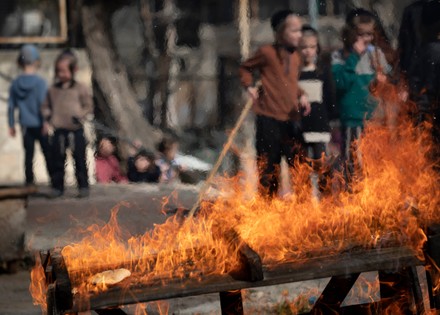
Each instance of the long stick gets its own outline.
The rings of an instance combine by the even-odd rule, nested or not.
[[[206,192],[210,185],[212,180],[217,172],[226,154],[230,148],[237,133],[253,104],[253,100],[254,99],[250,98],[245,105],[228,138],[226,143],[223,148],[214,166],[210,172],[208,176],[199,193],[198,198],[196,202],[191,209],[188,215],[188,218],[191,218],[194,214],[195,211],[200,204],[202,198]],[[259,87],[262,82],[258,81],[255,87]]]

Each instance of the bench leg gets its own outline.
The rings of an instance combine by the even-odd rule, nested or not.
[[[393,313],[395,312],[399,312],[399,314],[412,314],[411,309],[411,286],[409,278],[408,270],[390,271],[379,271],[380,293],[381,298],[380,303],[382,312],[385,313],[385,311]]]
[[[233,291],[221,292],[218,294],[220,295],[221,313],[223,315],[243,315],[243,306],[242,299],[241,290],[237,290]]]
[[[338,276],[332,277],[323,292],[314,305],[310,313],[311,314],[326,314],[330,313],[339,314],[341,313],[341,305],[343,301],[351,289],[361,273],[351,274],[352,275]]]
[[[425,308],[424,304],[423,293],[421,287],[420,280],[418,276],[417,267],[413,266],[413,267],[408,268],[408,272],[411,285],[412,294],[414,299],[414,301],[416,308],[416,313],[417,315],[421,315],[425,314]]]

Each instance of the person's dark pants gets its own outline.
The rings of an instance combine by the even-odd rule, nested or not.
[[[22,130],[23,140],[23,144],[25,152],[25,179],[27,185],[34,184],[33,161],[35,149],[35,141],[38,141],[45,159],[46,167],[48,174],[51,179],[52,175],[52,166],[50,145],[48,136],[42,135],[42,127],[23,127]]]
[[[89,186],[86,159],[86,142],[83,129],[82,128],[74,131],[63,129],[56,129],[52,140],[54,168],[53,175],[53,188],[61,192],[64,192],[64,180],[66,156],[66,149],[70,146],[72,152],[75,165],[75,173],[79,190],[80,189],[87,189]]]
[[[298,154],[300,159],[304,159],[303,142],[303,138],[299,122],[287,121],[279,121],[269,117],[258,115],[256,119],[256,141],[257,159],[259,171],[260,183],[260,193],[270,197],[274,196],[278,191],[279,186],[280,164],[282,156],[285,156],[287,162],[290,167],[294,167],[295,158]]]
[[[325,156],[327,152],[327,144],[324,142],[313,142],[315,143],[310,142],[305,144],[307,155],[310,159],[316,160],[320,160],[324,154]],[[315,169],[317,176],[317,183],[318,189],[321,194],[326,193],[327,187],[327,178],[330,174],[329,170],[327,170],[322,165],[319,169]],[[313,167],[313,161],[312,164]]]
[[[359,127],[342,127],[342,136],[343,138],[341,152],[344,175],[347,184],[353,181],[356,176],[360,176],[360,172],[362,164],[362,159],[360,153],[354,145],[354,141],[358,141],[363,131],[363,127],[357,126]]]
[[[317,142],[313,143],[308,143],[305,145],[307,149],[308,157],[315,160],[321,159],[322,155],[322,154],[326,154],[327,149],[326,148],[326,143],[322,142]]]

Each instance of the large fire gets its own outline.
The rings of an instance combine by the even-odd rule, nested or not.
[[[64,247],[62,251],[74,292],[86,296],[88,291],[105,290],[106,284],[99,286],[86,281],[99,271],[126,267],[131,273],[132,282],[161,283],[173,278],[197,278],[210,274],[224,274],[238,263],[236,253],[231,253],[226,241],[212,232],[232,227],[263,259],[263,264],[269,267],[281,262],[298,262],[313,256],[332,255],[345,251],[403,245],[411,247],[416,255],[423,259],[422,248],[427,239],[424,230],[429,224],[440,222],[440,213],[438,209],[440,199],[439,176],[433,169],[434,162],[430,156],[431,145],[428,125],[414,126],[403,103],[399,98],[396,89],[385,83],[377,87],[376,92],[383,96],[375,117],[367,124],[363,135],[357,146],[362,157],[361,170],[348,189],[342,189],[340,174],[333,174],[327,181],[334,189],[339,186],[339,192],[323,195],[319,201],[312,195],[310,176],[313,170],[309,163],[297,163],[293,176],[294,193],[283,197],[269,200],[256,195],[248,196],[239,179],[225,180],[221,195],[214,200],[202,202],[198,215],[183,222],[174,217],[142,235],[130,236],[117,225],[117,209],[113,209],[110,221],[104,226],[93,225],[88,228],[81,242]],[[33,293],[36,304],[38,294]]]

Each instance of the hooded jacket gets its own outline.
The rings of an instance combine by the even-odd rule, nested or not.
[[[23,74],[19,76],[12,82],[9,93],[8,108],[8,119],[9,127],[13,127],[15,123],[15,109],[19,108],[19,121],[21,126],[26,127],[38,127],[42,126],[42,117],[40,112],[41,106],[46,97],[47,91],[47,84],[42,78],[34,74]]]
[[[380,48],[374,48],[374,51],[363,53],[361,56],[354,52],[350,52],[348,56],[344,56],[344,52],[339,50],[332,53],[332,72],[336,90],[336,100],[340,110],[340,118],[341,122],[344,127],[362,127],[365,119],[369,119],[377,105],[377,100],[370,94],[369,87],[376,74],[373,64],[378,63],[386,75],[391,71],[391,66],[388,64],[384,55]]]

